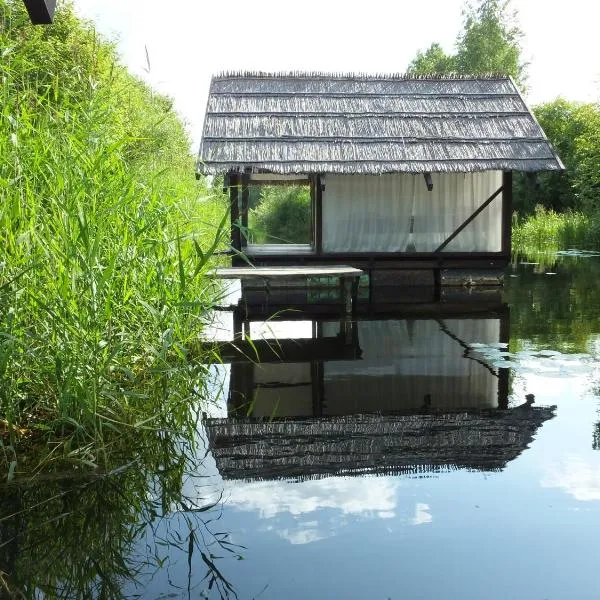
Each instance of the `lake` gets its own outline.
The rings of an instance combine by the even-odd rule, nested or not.
[[[318,317],[289,312],[267,321],[248,321],[243,327],[248,340],[226,344],[236,336],[232,316],[221,312],[207,334],[222,341],[223,364],[212,367],[209,381],[198,385],[206,397],[190,410],[197,420],[193,437],[163,431],[123,458],[123,467],[102,476],[41,475],[28,485],[6,484],[0,494],[0,578],[32,598],[208,598],[555,599],[600,597],[600,580],[596,573],[600,541],[600,257],[568,252],[551,258],[516,261],[507,272],[503,294],[456,291],[437,299],[437,308],[423,309],[435,302],[387,302],[384,313],[370,312],[351,325],[328,315]]]

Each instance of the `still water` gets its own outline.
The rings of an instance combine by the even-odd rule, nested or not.
[[[0,496],[2,515],[15,515],[0,522],[0,571],[28,597],[97,598],[204,598],[579,599],[599,599],[600,513],[600,257],[562,256],[536,264],[520,260],[508,270],[503,298],[443,303],[431,315],[400,305],[397,312],[361,318],[349,328],[331,317],[317,320],[290,313],[290,319],[246,323],[245,333],[253,342],[234,342],[242,352],[223,349],[224,363],[213,368],[209,385],[213,402],[198,406],[199,419],[193,439],[163,435],[146,448],[137,449],[129,467],[97,480],[48,480],[24,487],[4,487]],[[223,340],[234,338],[231,323],[225,315],[211,334]]]

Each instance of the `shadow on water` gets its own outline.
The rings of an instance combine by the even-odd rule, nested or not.
[[[461,477],[480,474],[505,475],[536,447],[542,426],[564,409],[544,405],[544,395],[525,387],[529,376],[545,373],[548,378],[572,375],[586,360],[600,332],[598,262],[567,264],[560,259],[548,265],[518,264],[510,271],[503,297],[496,291],[445,290],[434,299],[428,290],[412,290],[409,302],[393,302],[393,294],[382,293],[380,311],[363,305],[357,320],[349,322],[336,316],[336,297],[331,291],[308,292],[316,309],[310,312],[285,311],[272,315],[273,303],[237,301],[234,312],[221,314],[206,345],[221,352],[223,364],[214,366],[214,405],[194,407],[160,430],[144,432],[124,444],[123,466],[101,476],[41,475],[29,483],[6,485],[0,489],[0,567],[5,596],[32,598],[103,598],[282,597],[274,574],[259,580],[260,569],[282,549],[265,537],[272,527],[261,526],[250,536],[253,520],[267,519],[274,509],[247,512],[263,491],[271,498],[311,484],[309,506],[321,492],[330,494],[324,506],[335,506],[333,489],[343,488],[342,480],[373,488],[373,481],[463,481]],[[314,531],[320,508],[289,509],[295,517],[307,511],[306,532],[283,528],[294,545],[321,539]],[[294,579],[294,569],[311,562],[310,555],[293,554],[301,563],[280,564],[281,578]],[[340,575],[315,576],[315,597],[331,597],[327,581]],[[428,504],[420,502],[412,525],[431,523]],[[387,591],[397,585],[392,574],[381,567],[379,584]],[[298,290],[284,290],[288,302],[293,306]],[[395,514],[384,507],[379,513],[389,520]],[[355,514],[343,503],[345,519]],[[446,497],[452,497],[452,487],[444,487]],[[362,538],[350,538],[352,548]],[[301,589],[289,597],[304,597]],[[595,446],[600,436],[596,425]]]

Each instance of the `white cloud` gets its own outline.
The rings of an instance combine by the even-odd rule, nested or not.
[[[428,512],[430,509],[429,505],[424,503],[417,503],[415,507],[415,514],[412,520],[412,525],[419,525],[431,523],[433,519],[432,515]]]
[[[328,537],[325,533],[315,528],[300,527],[296,530],[284,529],[277,532],[279,536],[287,540],[294,545],[298,545],[312,543]]]
[[[397,501],[396,491],[400,483],[392,478],[355,477],[351,478],[332,477],[331,478],[294,483],[274,481],[245,483],[237,482],[228,492],[228,505],[235,505],[239,510],[258,511],[262,518],[271,518],[283,513],[288,513],[295,516],[309,514],[321,509],[335,509],[344,514],[375,516],[388,519],[394,512]]]
[[[542,486],[548,488],[557,488],[561,489],[572,496],[577,500],[582,501],[596,501],[600,500],[600,464],[589,464],[581,456],[573,455],[568,457],[561,462],[540,481]]]

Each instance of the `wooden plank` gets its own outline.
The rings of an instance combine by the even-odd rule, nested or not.
[[[262,174],[250,174],[249,179],[251,183],[266,185],[290,185],[309,184],[309,176],[304,174],[296,175],[292,174],[288,175],[284,175],[268,173]]]
[[[357,335],[352,336],[349,343],[342,335],[329,338],[309,339],[251,340],[240,340],[229,342],[202,343],[199,347],[201,353],[206,350],[215,351],[219,354],[220,360],[224,363],[292,363],[325,360],[359,360],[361,353]]]
[[[210,277],[222,279],[241,279],[245,280],[258,278],[262,279],[294,277],[302,276],[306,277],[313,276],[330,276],[334,277],[351,276],[358,277],[363,274],[363,270],[344,265],[323,266],[277,266],[255,267],[232,267],[215,269],[209,272]]]
[[[503,188],[502,186],[495,192],[475,211],[446,239],[434,252],[434,254],[440,252],[454,239],[488,206],[496,197],[502,193]]]
[[[56,5],[56,0],[23,0],[32,24],[50,24],[52,23]]]
[[[306,186],[310,185],[310,180],[305,177],[304,178],[295,180],[288,181],[284,180],[266,180],[256,181],[250,180],[250,185],[257,186],[272,186],[291,187],[295,187]]]

